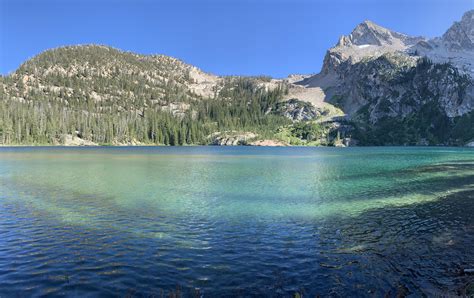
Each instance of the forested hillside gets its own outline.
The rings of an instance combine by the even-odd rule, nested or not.
[[[68,135],[100,144],[161,144],[165,145],[208,144],[211,133],[227,131],[251,131],[259,136],[272,138],[279,128],[291,124],[290,119],[274,112],[276,105],[286,91],[286,85],[282,82],[269,84],[270,79],[263,77],[230,77],[220,78],[205,73],[176,59],[164,56],[142,56],[102,46],[74,46],[47,51],[28,61],[11,75],[1,78],[0,125],[0,143],[5,144],[61,144]]]

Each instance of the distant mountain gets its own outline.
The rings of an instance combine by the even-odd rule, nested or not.
[[[472,77],[474,73],[474,50],[472,46],[474,27],[473,17],[474,11],[470,11],[465,14],[460,22],[456,22],[442,37],[431,40],[421,37],[412,37],[387,29],[368,21],[359,24],[350,35],[341,37],[335,47],[328,50],[320,73],[295,83],[303,86],[308,90],[320,90],[319,98],[314,101],[325,101],[340,107],[357,125],[359,129],[356,137],[366,144],[460,144],[474,138],[474,126],[471,121],[474,107],[474,85]]]
[[[293,75],[281,80],[264,77],[221,77],[210,74],[174,58],[161,55],[140,55],[98,45],[71,46],[48,50],[27,61],[13,73],[0,79],[0,144],[60,144],[83,145],[100,144],[123,145],[151,144],[170,145],[201,144],[266,144],[335,145],[358,143],[364,145],[465,145],[474,139],[474,11],[469,11],[440,37],[432,39],[410,36],[387,29],[370,21],[365,21],[355,27],[349,35],[340,37],[336,45],[327,51],[321,72],[315,75]]]
[[[359,62],[365,58],[375,58],[384,54],[404,51],[408,49],[412,46],[424,40],[422,37],[411,37],[382,27],[370,21],[364,21],[355,28],[349,36],[342,36],[336,46],[330,49],[326,55],[324,63],[323,72],[329,72],[336,69],[340,64],[349,60],[353,64]]]
[[[440,37],[421,42],[412,47],[409,52],[413,54],[430,58],[433,62],[440,63],[448,62],[454,65],[462,72],[470,74],[471,78],[474,74],[474,10],[465,13],[460,22],[456,22]]]
[[[447,31],[442,37],[441,40],[444,46],[451,51],[474,51],[474,10],[465,13],[460,22],[455,22]]]

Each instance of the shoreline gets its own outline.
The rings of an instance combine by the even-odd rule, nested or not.
[[[466,146],[444,145],[371,145],[363,146],[365,145],[351,146],[325,146],[303,145],[280,145],[276,146],[268,145],[214,145],[210,144],[204,145],[195,144],[187,145],[162,145],[152,144],[130,145],[62,145],[40,144],[20,144],[8,145],[0,144],[0,148],[24,148],[28,147],[33,148],[37,147],[50,148],[129,148],[134,147],[138,148],[143,147],[159,147],[168,148],[177,147],[175,148],[184,147],[267,147],[265,148],[274,147],[278,147],[283,148],[287,147],[302,148],[349,148],[360,147],[358,148],[389,147],[402,147],[425,148],[474,148],[474,146]]]

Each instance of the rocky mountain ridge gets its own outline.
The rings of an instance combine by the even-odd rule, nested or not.
[[[341,37],[334,47],[328,50],[320,73],[313,75],[293,75],[285,79],[273,79],[269,77],[220,77],[205,72],[178,59],[161,55],[142,55],[121,51],[110,47],[92,45],[64,47],[47,51],[25,62],[17,71],[0,79],[0,94],[3,110],[0,132],[3,142],[35,140],[37,132],[41,134],[41,142],[57,143],[62,134],[79,136],[94,143],[127,144],[134,143],[181,144],[206,143],[212,135],[221,135],[226,131],[233,131],[235,135],[259,135],[265,140],[278,136],[285,143],[333,144],[336,137],[355,137],[361,140],[360,144],[461,144],[474,139],[473,123],[474,87],[472,76],[474,59],[474,10],[467,12],[440,37],[432,39],[411,36],[387,29],[370,21],[365,21],[355,27],[349,35]],[[23,115],[24,108],[34,115]],[[34,121],[47,122],[38,126]],[[21,122],[17,119],[20,110]],[[401,136],[396,130],[404,131]]]
[[[439,125],[447,125],[450,131],[462,118],[470,118],[474,107],[474,51],[472,46],[474,27],[474,10],[465,13],[461,20],[453,24],[442,37],[431,39],[420,37],[413,37],[384,28],[370,21],[366,21],[360,24],[347,36],[342,36],[334,47],[327,51],[321,72],[295,83],[304,87],[304,93],[317,95],[315,102],[328,102],[340,108],[355,122],[361,123],[360,127],[370,127],[372,131],[380,127],[389,134],[389,128],[380,124],[388,121],[399,124],[413,117],[425,117],[427,106],[434,107],[429,116],[445,119],[438,124],[430,123],[423,124],[423,128],[410,138],[409,142],[402,141],[398,142],[392,137],[390,144],[413,144],[415,138],[431,139],[430,144],[439,143],[451,143],[455,136],[450,132],[445,135],[434,137],[432,132],[425,131],[437,130]],[[470,138],[474,137],[474,128],[468,128]],[[369,133],[365,130],[360,132],[364,137]]]

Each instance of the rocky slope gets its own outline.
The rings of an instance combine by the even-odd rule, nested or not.
[[[412,54],[429,57],[433,62],[440,63],[449,62],[458,68],[459,70],[472,76],[474,75],[474,9],[465,13],[460,21],[455,23],[440,37],[418,43],[407,51]]]
[[[474,127],[468,127],[461,133],[456,133],[461,125],[471,125],[470,121],[474,107],[474,84],[473,80],[474,48],[474,11],[469,11],[441,37],[430,40],[420,37],[413,37],[387,29],[368,21],[359,24],[350,35],[341,37],[335,47],[328,50],[320,73],[306,78],[296,83],[320,97],[312,100],[328,102],[339,107],[361,128],[357,137],[364,139],[369,144],[461,144],[474,136]],[[408,137],[401,138],[395,131],[400,130],[400,126],[413,131]],[[412,118],[424,119],[429,118],[417,127],[410,127]],[[394,135],[382,140],[377,140],[383,135]],[[386,123],[397,124],[391,127]]]
[[[149,56],[120,51],[111,47],[92,45],[84,45],[59,48],[47,51],[25,62],[19,69],[3,80],[3,90],[12,99],[27,100],[30,94],[41,93],[49,98],[67,102],[76,97],[111,105],[121,104],[125,101],[139,108],[158,104],[168,110],[183,110],[182,106],[171,106],[169,102],[181,102],[203,97],[213,97],[218,84],[222,84],[222,79],[206,73],[195,67],[184,63],[178,59],[162,55],[153,55]],[[129,109],[131,106],[120,106],[121,109]],[[160,101],[167,101],[169,104],[160,104]]]

